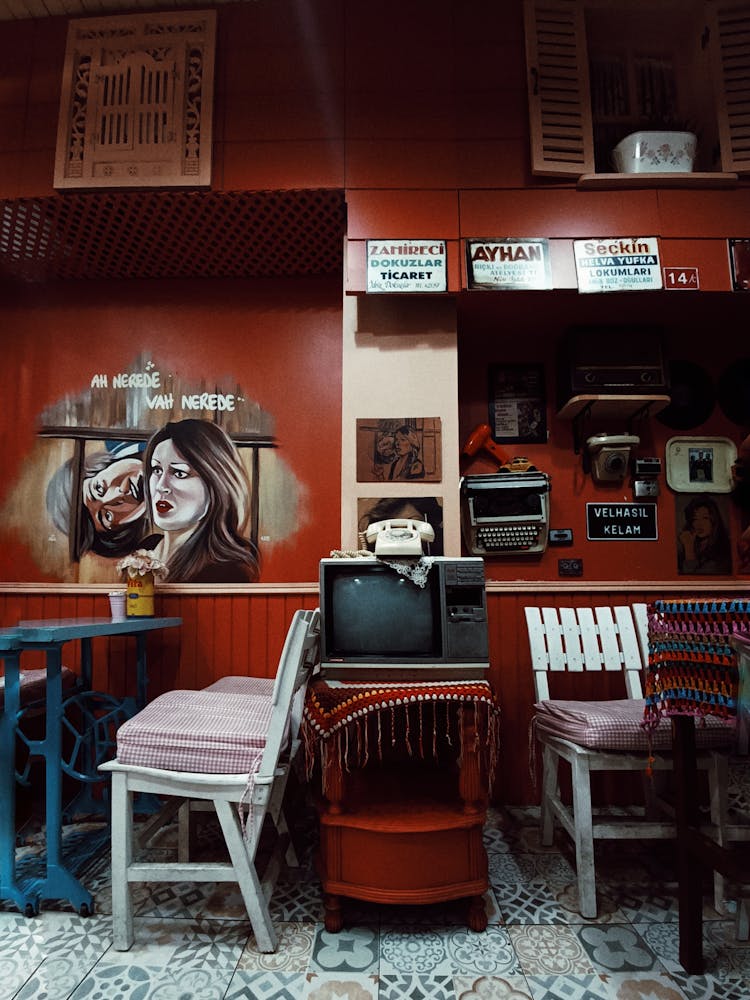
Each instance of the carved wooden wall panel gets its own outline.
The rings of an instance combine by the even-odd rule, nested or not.
[[[69,24],[58,129],[54,186],[60,189],[81,188],[206,186],[210,184],[213,88],[216,17],[214,10],[171,13],[145,14],[75,20]]]

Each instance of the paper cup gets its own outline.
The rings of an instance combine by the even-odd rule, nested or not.
[[[126,595],[124,591],[115,591],[108,594],[111,611],[111,617],[113,621],[123,621],[126,617]]]

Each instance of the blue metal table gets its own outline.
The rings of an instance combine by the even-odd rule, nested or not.
[[[76,910],[83,914],[93,912],[93,898],[65,865],[62,854],[62,731],[63,709],[62,673],[62,646],[69,641],[81,640],[81,656],[80,691],[90,690],[92,677],[92,638],[102,636],[131,635],[136,639],[137,689],[136,709],[145,705],[148,679],[146,649],[147,634],[152,631],[179,626],[181,618],[132,617],[118,623],[108,618],[76,618],[23,621],[13,628],[0,629],[0,657],[4,662],[5,682],[4,707],[0,723],[0,898],[12,900],[19,909],[29,915],[37,912],[43,899],[67,899]],[[34,752],[43,756],[45,765],[46,876],[20,884],[15,872],[15,749],[20,706],[20,659],[23,651],[44,650],[46,661],[45,739],[34,742]]]

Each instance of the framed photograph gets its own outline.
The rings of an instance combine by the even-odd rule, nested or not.
[[[489,366],[489,422],[494,440],[499,443],[547,443],[546,397],[543,364],[497,364]]]
[[[436,417],[394,417],[386,418],[356,419],[357,482],[439,482],[442,477],[441,452],[441,419]]]
[[[443,526],[443,498],[434,496],[416,496],[397,497],[391,496],[375,498],[358,498],[357,509],[358,531],[362,540],[368,525],[377,521],[399,518],[408,518],[419,521],[427,521],[434,530],[435,536],[434,541],[424,543],[424,555],[444,555]]]
[[[682,575],[730,575],[732,571],[732,545],[729,527],[729,497],[712,495],[707,493],[696,493],[690,496],[684,495],[675,495],[675,513],[677,562],[678,572]]]
[[[737,457],[737,450],[735,445],[728,437],[673,437],[668,440],[666,446],[666,477],[668,485],[677,493],[729,493],[732,489],[732,467]]]

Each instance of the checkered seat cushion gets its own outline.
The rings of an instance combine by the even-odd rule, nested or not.
[[[602,701],[545,700],[535,704],[535,725],[537,736],[559,737],[590,749],[632,752],[647,752],[651,749],[670,749],[672,744],[671,721],[664,716],[657,727],[652,731],[650,745],[648,732],[643,728],[644,702],[640,698]],[[735,728],[721,719],[711,716],[695,726],[696,746],[700,749],[730,748],[736,740]]]
[[[20,670],[19,679],[19,698],[21,707],[25,707],[36,701],[42,701],[46,698],[47,668]],[[67,692],[76,684],[76,674],[64,665],[61,670],[62,685],[63,693]],[[0,676],[0,710],[4,705],[4,698],[5,678]]]
[[[275,682],[274,678],[265,678],[231,675],[219,679],[206,687],[202,690],[240,694],[252,696],[272,697]]]
[[[273,705],[271,697],[250,697],[241,693],[211,690],[190,691],[177,689],[157,697],[142,710],[120,727],[117,733],[117,758],[120,764],[195,773],[252,774],[257,770],[264,750]]]

